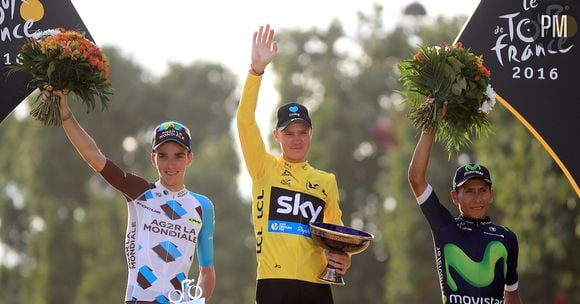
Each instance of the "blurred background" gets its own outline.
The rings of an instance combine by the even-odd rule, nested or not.
[[[309,106],[315,129],[309,160],[313,166],[336,174],[339,183],[344,224],[374,233],[377,239],[368,250],[353,257],[353,264],[345,278],[347,286],[333,287],[336,303],[439,303],[440,297],[430,230],[407,184],[407,167],[419,134],[408,121],[399,93],[397,63],[412,56],[420,44],[431,45],[454,41],[471,11],[456,15],[429,12],[429,5],[410,1],[394,1],[400,5],[363,2],[361,10],[352,10],[348,25],[340,18],[323,18],[311,26],[276,25],[279,55],[265,75],[258,114],[272,153],[280,153],[269,135],[274,118],[273,107],[289,101],[297,101]],[[123,245],[128,213],[122,196],[89,168],[72,147],[60,128],[48,128],[28,118],[26,102],[0,125],[0,304],[30,303],[120,303],[124,295],[127,273]],[[241,164],[234,117],[248,66],[251,34],[261,23],[253,23],[238,43],[230,43],[229,53],[246,56],[232,65],[207,56],[212,60],[174,61],[159,69],[113,42],[102,44],[111,61],[111,81],[115,91],[108,109],[87,114],[80,102],[70,101],[77,118],[108,157],[124,168],[153,181],[158,177],[149,161],[151,129],[166,118],[183,121],[191,128],[196,158],[185,179],[189,189],[211,197],[216,210],[215,261],[217,284],[211,304],[253,303],[256,266],[247,173]],[[447,195],[455,167],[469,161],[483,162],[491,169],[496,193],[490,216],[496,222],[515,230],[520,244],[519,268],[521,297],[525,303],[580,303],[580,231],[578,197],[557,165],[530,132],[499,103],[490,114],[496,134],[476,140],[470,149],[449,157],[441,145],[435,145],[427,177],[453,214],[459,214]],[[140,43],[153,43],[180,48],[179,42],[156,36]],[[99,36],[81,8],[88,2],[75,1],[80,14],[99,43]],[[236,22],[215,18],[223,26],[236,27]],[[251,19],[252,6],[238,14]],[[209,43],[192,35],[185,35],[199,44]],[[197,278],[197,265],[193,265],[190,277]],[[176,53],[195,53],[195,49],[185,48]],[[100,23],[111,17],[100,15]],[[397,18],[385,18],[386,11]],[[199,31],[211,31],[212,24]],[[230,39],[216,34],[215,39]]]

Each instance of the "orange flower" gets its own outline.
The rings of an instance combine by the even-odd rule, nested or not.
[[[456,47],[460,50],[464,50],[464,48],[461,42],[457,42],[456,45]]]
[[[424,60],[423,55],[420,51],[418,52],[414,55],[414,59],[418,61],[420,64],[424,63]]]
[[[481,65],[479,67],[480,72],[485,76],[489,78],[491,75],[491,73],[485,66]]]

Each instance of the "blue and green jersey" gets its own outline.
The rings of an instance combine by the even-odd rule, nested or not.
[[[478,220],[462,217],[454,218],[448,210],[440,202],[430,184],[421,196],[417,198],[419,205],[431,228],[435,249],[435,255],[442,294],[444,304],[461,304],[466,303],[499,304],[503,303],[504,291],[516,291],[518,286],[517,262],[518,252],[518,244],[516,236],[512,231],[505,227],[494,224],[488,217]]]

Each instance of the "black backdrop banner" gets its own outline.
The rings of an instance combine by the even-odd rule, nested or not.
[[[491,84],[497,94],[497,99],[517,117],[537,139],[549,153],[567,177],[579,197],[580,193],[578,185],[580,173],[580,41],[578,31],[580,20],[580,1],[576,0],[481,0],[476,10],[464,27],[457,40],[474,53],[483,55],[484,64],[491,72]]]
[[[86,38],[93,41],[92,37],[72,4],[69,0],[29,0],[25,2],[18,0],[2,0],[0,6],[0,122],[22,101],[35,89],[26,87],[30,79],[25,73],[19,72],[7,75],[8,65],[14,62],[20,49],[26,38],[30,37],[33,33],[50,29],[61,28],[69,29],[84,33]]]

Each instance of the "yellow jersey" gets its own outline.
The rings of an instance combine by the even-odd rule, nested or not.
[[[337,184],[333,174],[313,168],[308,162],[292,163],[285,161],[281,156],[277,157],[267,152],[256,122],[255,113],[261,77],[249,73],[244,88],[237,114],[237,123],[240,143],[247,168],[252,180],[252,217],[256,242],[257,264],[257,279],[294,279],[317,283],[322,283],[318,278],[328,264],[323,249],[314,244],[311,238],[309,223],[314,222],[324,222],[342,225]]]

